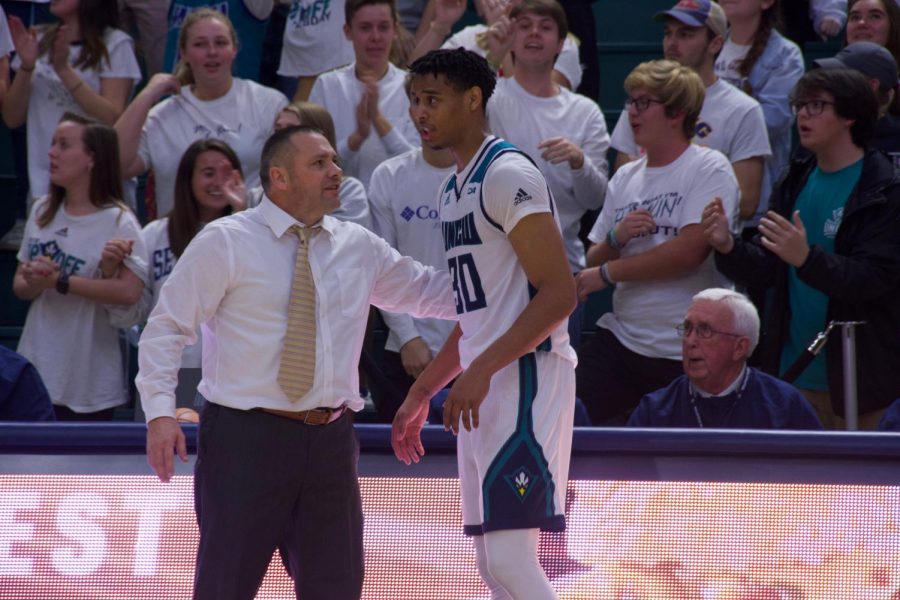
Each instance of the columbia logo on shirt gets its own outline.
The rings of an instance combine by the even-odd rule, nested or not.
[[[517,206],[522,203],[528,201],[532,200],[532,196],[527,193],[523,189],[519,188],[516,194],[514,201],[514,206]]]
[[[400,215],[405,221],[410,222],[413,218],[417,218],[421,220],[435,220],[439,218],[439,214],[437,210],[426,205],[422,205],[414,210],[408,206],[404,208]]]

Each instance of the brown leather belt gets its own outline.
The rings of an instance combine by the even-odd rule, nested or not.
[[[277,416],[297,421],[307,425],[325,425],[333,422],[342,417],[347,410],[347,406],[345,405],[335,408],[329,408],[321,407],[304,411],[289,411],[265,408],[259,408],[258,410]]]

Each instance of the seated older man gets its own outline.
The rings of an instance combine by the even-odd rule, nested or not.
[[[823,429],[811,406],[795,387],[746,365],[747,360],[758,342],[759,318],[755,306],[742,294],[726,289],[710,288],[695,295],[682,324],[677,328],[682,340],[684,374],[665,387],[645,396],[629,420],[628,426],[647,427],[769,428],[776,429]]]

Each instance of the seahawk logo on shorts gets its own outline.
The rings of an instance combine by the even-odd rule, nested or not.
[[[520,501],[524,502],[531,490],[534,477],[526,468],[520,467],[511,474],[505,476],[506,481],[510,484],[516,496]]]
[[[532,200],[532,196],[527,193],[523,189],[519,188],[516,194],[514,201],[514,206],[517,206],[522,203],[528,201]]]

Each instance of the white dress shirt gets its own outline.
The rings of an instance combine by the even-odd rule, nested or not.
[[[159,300],[148,321],[139,345],[139,371],[136,381],[147,420],[176,414],[174,394],[183,346],[196,342],[196,328],[203,323],[203,378],[197,390],[211,402],[238,409],[267,408],[296,411],[347,404],[351,410],[360,411],[364,404],[358,393],[358,364],[370,303],[387,310],[408,312],[414,316],[457,319],[449,276],[399,254],[382,239],[358,225],[326,216],[321,220],[322,231],[310,240],[309,259],[317,295],[316,369],[314,387],[296,403],[288,400],[277,382],[298,239],[287,231],[297,221],[265,197],[258,207],[209,223],[190,243],[161,290]]]

